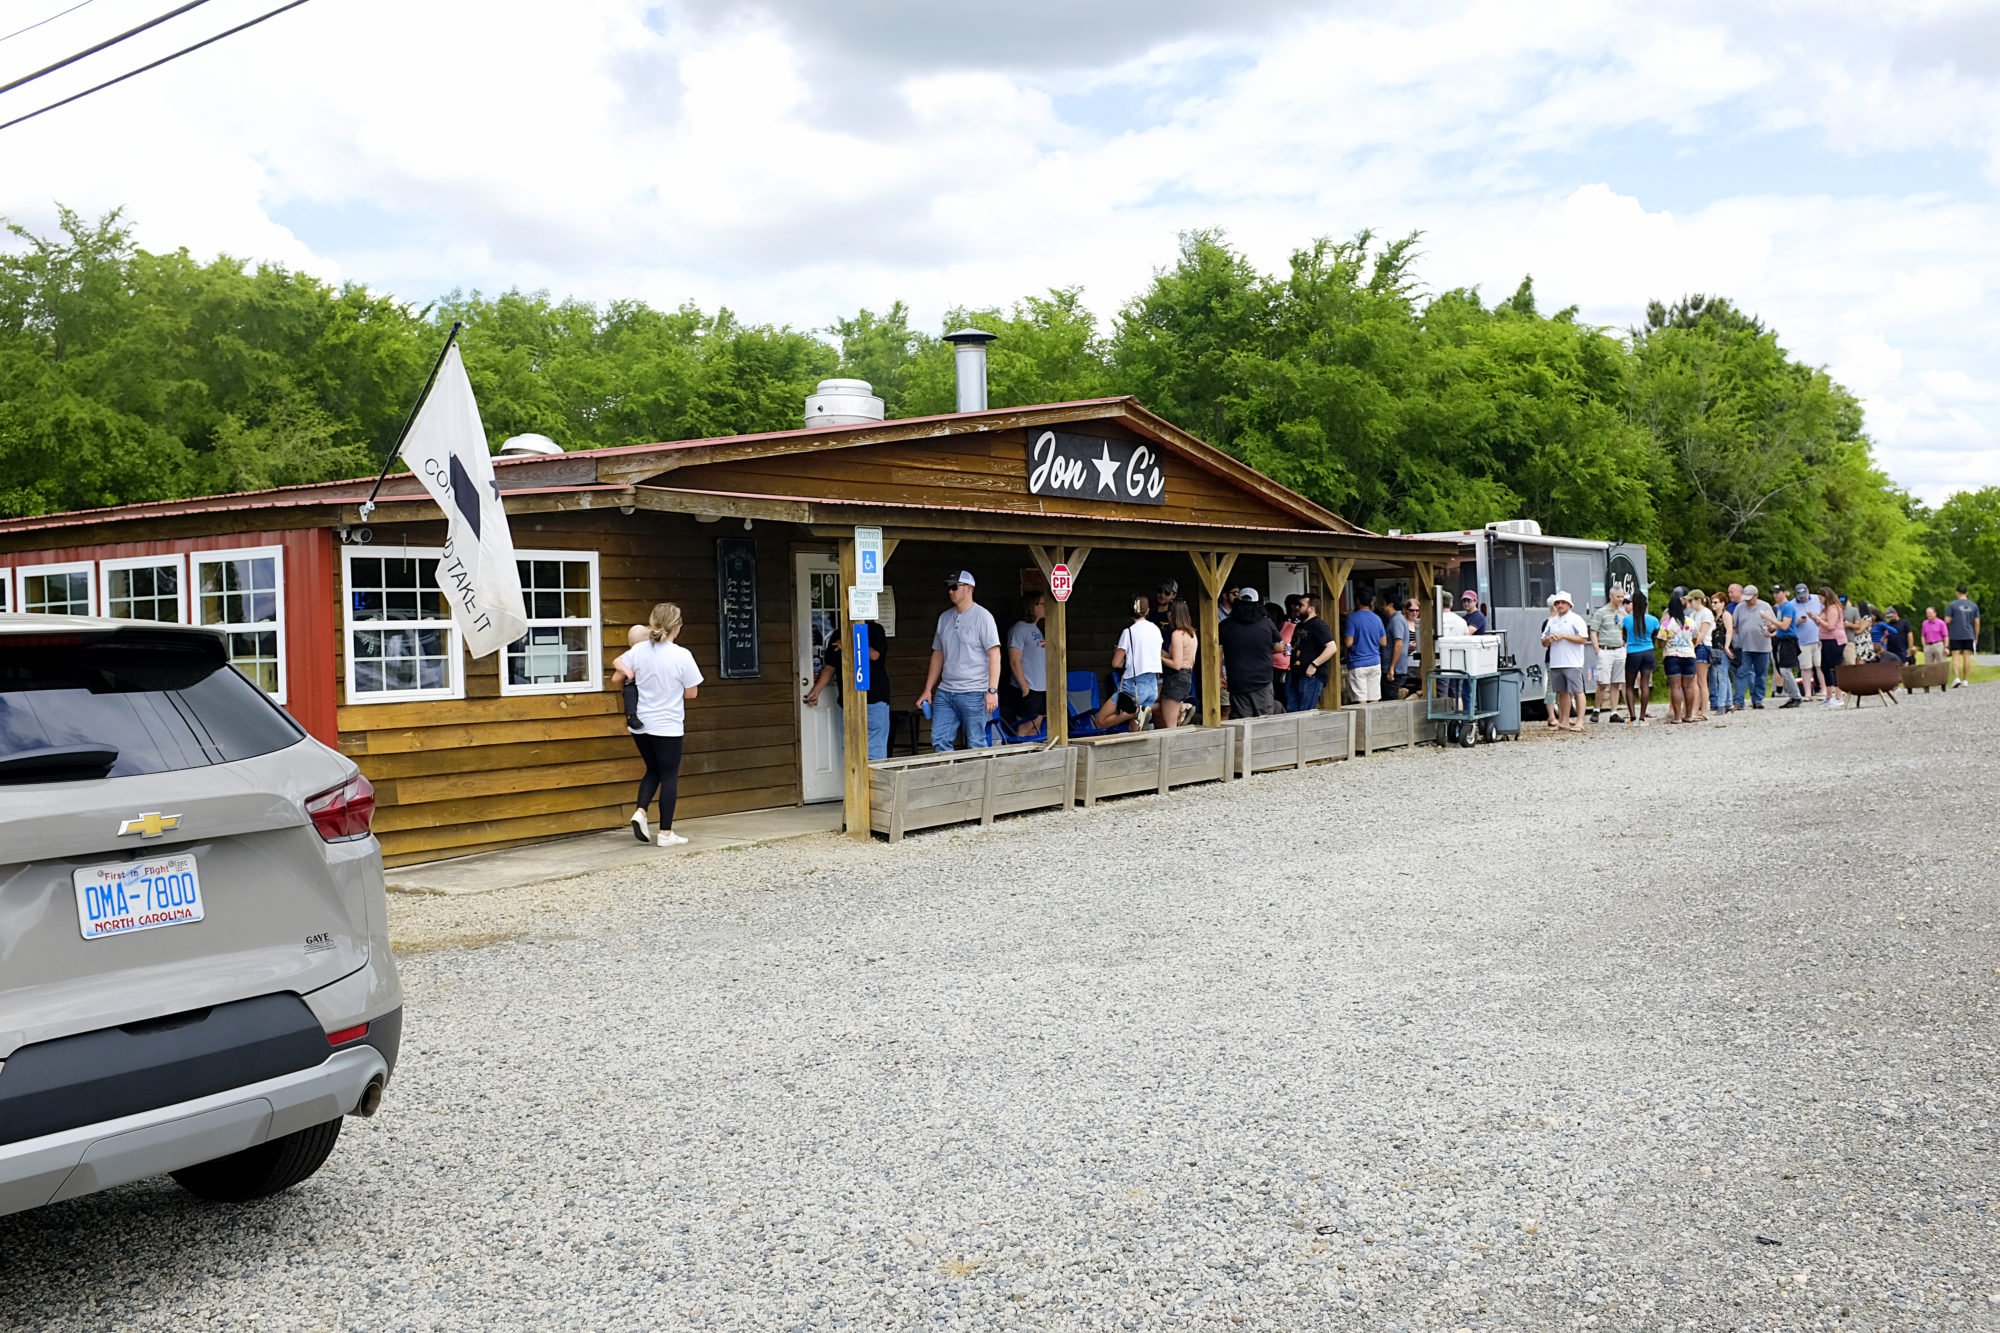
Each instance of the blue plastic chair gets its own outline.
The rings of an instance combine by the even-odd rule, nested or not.
[[[990,713],[987,725],[987,742],[990,747],[1013,743],[1038,743],[1047,740],[1047,720],[1045,715],[1039,732],[1024,735],[1017,734],[996,708]]]
[[[1067,702],[1070,714],[1070,736],[1079,737],[1101,734],[1095,722],[1095,715],[1102,703],[1099,678],[1095,672],[1086,670],[1071,670],[1067,678]]]

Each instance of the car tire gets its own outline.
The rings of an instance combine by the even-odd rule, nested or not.
[[[234,1154],[170,1173],[176,1182],[194,1195],[214,1202],[239,1203],[266,1197],[294,1186],[314,1174],[327,1159],[339,1137],[342,1119],[335,1118]]]

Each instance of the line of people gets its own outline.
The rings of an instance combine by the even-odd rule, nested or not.
[[[1879,660],[1953,662],[1951,685],[1969,684],[1972,651],[1981,627],[1981,611],[1962,585],[1943,613],[1930,606],[1921,624],[1913,625],[1894,607],[1879,607],[1800,582],[1771,602],[1757,585],[1730,584],[1725,593],[1674,587],[1660,615],[1653,614],[1645,592],[1611,588],[1605,604],[1583,618],[1575,614],[1564,592],[1551,597],[1551,614],[1543,633],[1556,705],[1551,711],[1550,726],[1581,731],[1581,718],[1628,726],[1649,724],[1655,672],[1667,677],[1669,724],[1703,722],[1744,709],[1764,709],[1766,699],[1782,693],[1781,709],[1844,704],[1838,673],[1843,665]],[[1595,651],[1594,695],[1586,705],[1581,671],[1585,644]]]

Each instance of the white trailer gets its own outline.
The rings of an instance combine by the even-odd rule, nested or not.
[[[1523,671],[1523,703],[1546,699],[1546,654],[1540,643],[1541,628],[1548,615],[1547,598],[1559,589],[1571,593],[1574,611],[1584,617],[1605,603],[1610,585],[1620,586],[1627,594],[1646,586],[1647,549],[1642,545],[1547,536],[1533,519],[1490,523],[1483,529],[1410,534],[1430,539],[1459,542],[1460,554],[1439,573],[1439,597],[1458,610],[1463,592],[1475,591],[1489,621],[1489,630],[1506,636],[1501,652]],[[1586,654],[1594,666],[1594,653]]]

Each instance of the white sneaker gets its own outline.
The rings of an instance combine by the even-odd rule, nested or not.
[[[686,844],[690,839],[671,831],[662,831],[657,838],[657,845],[661,847],[668,847]]]
[[[630,821],[635,837],[641,844],[651,841],[651,834],[646,815],[644,811],[636,811]]]

